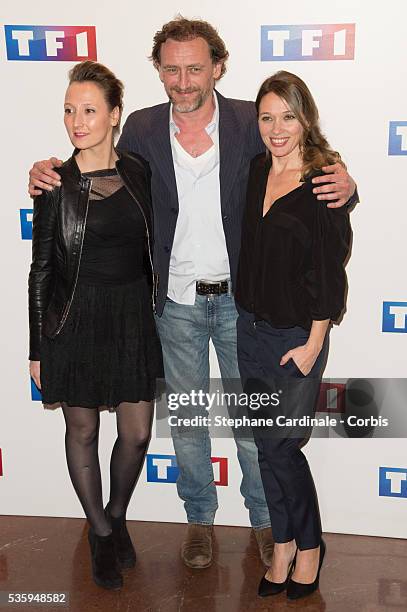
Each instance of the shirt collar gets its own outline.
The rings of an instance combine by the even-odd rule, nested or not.
[[[211,120],[205,129],[208,135],[212,135],[218,127],[219,119],[219,105],[216,93],[214,90],[213,95],[215,105],[215,109]],[[171,135],[174,135],[180,132],[180,128],[176,124],[173,117],[173,108],[170,104],[169,124],[170,130]]]

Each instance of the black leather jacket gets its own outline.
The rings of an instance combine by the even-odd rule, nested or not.
[[[78,277],[89,202],[91,179],[81,175],[79,168],[73,156],[57,170],[61,177],[61,187],[55,187],[52,192],[44,191],[42,195],[35,198],[34,203],[32,249],[32,262],[29,277],[29,301],[30,347],[29,360],[40,360],[40,346],[42,333],[50,338],[56,337],[62,329],[67,318],[73,299]],[[151,275],[153,291],[152,303],[154,308],[156,281],[153,266],[152,244],[153,236],[153,220],[150,190],[150,171],[144,159],[138,155],[121,153],[116,168],[125,186],[142,213],[146,224],[147,242],[147,257]]]

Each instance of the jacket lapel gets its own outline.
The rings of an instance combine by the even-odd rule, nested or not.
[[[217,92],[219,107],[219,135],[220,157],[220,186],[222,210],[223,212],[227,209],[227,205],[231,190],[238,174],[240,169],[243,148],[241,128],[238,121],[234,110],[229,101]]]
[[[220,184],[222,212],[227,205],[232,187],[240,169],[240,161],[242,157],[243,148],[241,127],[232,106],[225,97],[217,92],[219,107],[219,136],[220,158]],[[169,121],[170,103],[159,106],[150,135],[148,146],[154,166],[161,175],[174,199],[178,203],[177,188],[170,139]]]
[[[149,143],[146,143],[150,151],[151,157],[154,163],[154,166],[161,175],[167,186],[172,196],[178,203],[178,199],[176,181],[171,146],[169,124],[169,120],[170,104],[169,103],[159,107],[150,133]]]

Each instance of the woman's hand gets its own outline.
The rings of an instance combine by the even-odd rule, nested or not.
[[[29,365],[30,375],[38,389],[41,390],[40,371],[40,361],[30,361],[30,367]]]
[[[283,366],[292,358],[297,367],[304,376],[307,376],[310,372],[323,346],[324,340],[330,321],[328,318],[324,320],[314,320],[312,323],[310,334],[306,343],[290,350],[281,358],[280,365]]]
[[[290,350],[281,358],[280,365],[284,366],[291,358],[297,367],[304,376],[307,376],[310,372],[321,350],[321,346],[315,345],[317,344],[307,342],[305,345],[299,346]]]

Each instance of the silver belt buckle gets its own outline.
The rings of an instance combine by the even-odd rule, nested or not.
[[[226,282],[228,284],[228,288],[227,293],[230,294],[231,292],[231,286],[230,279],[226,279],[219,281],[211,281],[203,279],[201,279],[196,283],[200,284],[201,283],[207,286],[213,286],[213,288],[217,288],[217,292],[210,292],[204,294],[209,295],[221,295],[222,284]]]

